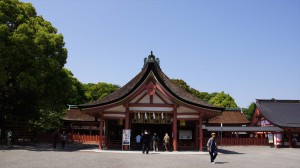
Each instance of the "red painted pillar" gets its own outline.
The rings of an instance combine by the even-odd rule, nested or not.
[[[174,105],[173,110],[173,151],[177,151],[177,105]]]
[[[125,116],[125,129],[129,129],[130,127],[130,118],[129,107],[128,103],[124,106],[126,107]],[[129,150],[128,145],[124,146],[125,151],[126,150]]]
[[[289,139],[289,148],[292,148],[292,144],[291,135],[291,130],[288,131]]]
[[[200,113],[199,122],[199,150],[202,151],[203,149],[203,132],[202,128],[203,120],[203,113]]]
[[[198,123],[199,122],[195,121],[195,147],[199,146],[198,145]]]
[[[126,105],[125,118],[125,129],[129,129],[130,122],[128,121],[130,121],[129,118],[129,107],[127,103]]]
[[[103,138],[102,140],[103,132],[103,115],[101,111],[100,116],[100,123],[99,130],[100,128],[99,135],[99,150],[102,150],[102,145],[103,141],[102,143]]]

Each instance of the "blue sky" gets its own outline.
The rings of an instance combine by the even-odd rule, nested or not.
[[[232,96],[240,107],[246,107],[257,99],[268,99],[272,98],[281,99],[300,99],[300,0],[250,0],[246,1],[240,0],[183,1],[175,0],[164,1],[154,0],[149,1],[131,0],[109,0],[105,1],[91,0],[25,0],[22,2],[31,2],[36,9],[37,13],[53,24],[63,36],[68,50],[68,58],[66,66],[83,83],[109,82],[122,86],[139,73],[143,65],[143,58],[149,56],[151,49],[161,62],[161,67],[165,74],[172,78],[183,79],[192,87],[200,91],[213,92],[224,91]]]

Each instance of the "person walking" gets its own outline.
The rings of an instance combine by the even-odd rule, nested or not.
[[[154,151],[158,152],[158,144],[159,138],[155,132],[154,135],[152,137],[153,148],[153,152],[156,152]]]
[[[143,154],[146,152],[147,155],[149,153],[150,143],[150,136],[147,131],[146,129],[142,138],[143,142]]]
[[[170,151],[168,149],[170,140],[170,136],[169,138],[168,133],[166,133],[163,140],[164,142],[165,150],[168,151]]]
[[[217,145],[215,138],[215,133],[211,133],[211,138],[208,140],[207,145],[208,150],[210,155],[211,164],[215,164],[215,161],[214,161],[216,158],[218,154],[218,150]]]
[[[139,150],[141,145],[141,143],[140,145],[142,136],[139,134],[135,137],[136,141],[136,143]]]

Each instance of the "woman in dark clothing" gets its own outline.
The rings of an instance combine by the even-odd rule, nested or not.
[[[150,136],[146,130],[143,136],[142,135],[143,149],[143,155],[145,152],[146,150],[147,155],[149,153],[150,143]]]

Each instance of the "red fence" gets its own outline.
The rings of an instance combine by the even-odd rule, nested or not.
[[[268,139],[269,138],[222,138],[222,140],[221,142],[221,138],[217,138],[217,143],[220,147],[221,145],[226,146],[269,146]],[[73,135],[69,135],[69,139],[72,141],[82,143],[98,144],[99,142],[99,135],[81,135],[75,134]],[[113,147],[114,146],[121,146],[121,141],[118,141],[108,140],[107,144],[105,145]],[[178,142],[178,146],[187,147],[187,146],[192,147],[196,147],[194,143],[194,142],[190,144],[182,144],[182,142]],[[209,138],[205,137],[203,139],[203,146],[206,146],[207,142]],[[103,135],[103,141],[101,142],[105,143],[105,138]]]
[[[268,138],[222,138],[222,140],[221,142],[221,138],[217,138],[217,143],[220,147],[220,145],[227,146],[269,146],[270,144],[268,142]],[[203,138],[203,144],[205,147],[209,138]]]
[[[82,143],[98,144],[99,144],[99,135],[86,135],[72,134],[74,135],[69,135],[69,139],[72,141]],[[105,142],[105,138],[103,135],[102,139],[103,137],[103,142],[102,140],[103,144]]]

